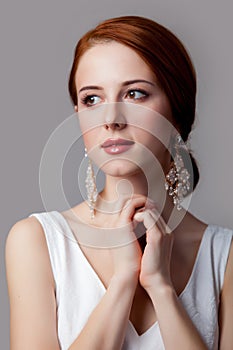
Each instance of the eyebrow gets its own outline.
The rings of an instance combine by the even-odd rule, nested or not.
[[[122,85],[122,86],[126,86],[137,83],[141,82],[144,83],[150,84],[151,86],[155,86],[155,84],[149,81],[142,79],[137,79],[133,80],[125,81]],[[86,86],[82,87],[79,91],[79,93],[86,90],[103,90],[103,88],[99,86],[91,85],[90,86]]]
[[[142,79],[136,79],[134,80],[130,80],[123,83],[122,85],[125,86],[132,84],[141,82],[149,84],[153,86],[155,86],[155,84],[149,81]]]

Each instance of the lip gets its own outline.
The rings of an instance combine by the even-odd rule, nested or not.
[[[113,146],[130,145],[134,144],[135,143],[131,140],[123,139],[119,138],[117,139],[111,138],[107,138],[109,139],[105,140],[103,144],[100,145],[102,146],[100,147],[105,148]]]
[[[123,139],[119,138],[117,139],[111,138],[106,139],[102,145],[101,143],[101,146],[107,154],[119,154],[127,151],[134,143],[132,140]]]

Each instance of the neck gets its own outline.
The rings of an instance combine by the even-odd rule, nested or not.
[[[130,196],[134,194],[140,194],[146,196],[148,195],[148,186],[147,181],[144,175],[145,174],[137,174],[127,177],[120,177],[106,176],[106,180],[104,189],[103,190],[100,194],[102,198],[103,199],[107,201],[112,202],[117,201],[122,196],[127,197],[125,196]]]
[[[133,194],[142,195],[148,197],[153,200],[156,204],[159,211],[166,223],[170,217],[174,207],[172,200],[165,189],[164,184],[164,175],[159,177],[157,173],[150,176],[145,177],[144,173],[138,173],[130,176],[124,177],[115,177],[107,175],[104,189],[100,193],[96,205],[97,212],[101,213],[113,213],[120,209],[124,205],[124,201],[130,198]]]

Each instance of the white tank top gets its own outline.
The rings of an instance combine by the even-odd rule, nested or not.
[[[106,291],[105,287],[81,250],[72,230],[64,216],[59,211],[49,211],[51,212],[32,213],[29,217],[33,215],[38,219],[44,230],[52,269],[55,282],[57,310],[57,331],[61,350],[67,350],[82,330],[89,316],[100,301]],[[183,292],[179,295],[179,299],[210,350],[218,350],[218,315],[219,297],[223,283],[226,266],[233,234],[233,230],[213,225],[208,225],[204,233],[190,278]],[[128,321],[125,339],[122,350],[165,350],[157,321],[147,331],[139,336],[132,323]]]

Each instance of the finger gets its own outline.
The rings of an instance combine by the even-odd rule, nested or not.
[[[132,219],[132,218],[135,213],[135,211],[139,211],[144,210],[146,205],[148,205],[148,198],[145,196],[144,196],[138,195],[140,196],[136,196],[126,201],[126,202],[121,212],[122,218],[127,218]],[[150,205],[152,208],[152,203],[150,200]],[[155,204],[154,205],[155,207]]]
[[[158,226],[159,226],[161,231],[165,234],[171,234],[172,230],[171,229],[164,220],[162,216],[160,214],[158,221]]]
[[[122,206],[126,206],[130,204],[133,201],[138,199],[142,199],[145,204],[145,208],[152,208],[156,207],[156,202],[153,200],[143,195],[137,194],[133,194],[130,198],[127,196],[126,195],[123,199],[122,197]]]
[[[166,223],[156,208],[154,208],[152,209],[146,210],[143,212],[136,213],[134,216],[134,219],[139,222],[144,222],[145,227],[149,230],[150,228],[146,226],[148,225],[152,226],[152,221],[153,219],[155,224],[156,223],[161,232],[165,234],[170,234],[172,231]],[[144,214],[145,213],[151,214],[149,216]],[[150,221],[150,225],[149,223]]]
[[[148,209],[142,212],[138,212],[134,215],[134,219],[139,222],[143,222],[146,228],[148,232],[155,224],[158,220],[158,216],[154,215],[156,214],[151,211],[151,210]]]
[[[156,207],[154,207],[150,209],[150,212],[153,217],[154,217],[157,222],[157,224],[161,231],[166,234],[170,234],[172,231],[171,229],[164,220],[162,216],[160,214]]]

